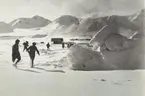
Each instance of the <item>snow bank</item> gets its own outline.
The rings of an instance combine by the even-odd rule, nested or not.
[[[143,44],[138,44],[135,46],[134,47],[119,51],[107,51],[107,50],[103,52],[94,51],[90,48],[86,46],[83,46],[79,44],[76,44],[70,48],[67,56],[61,60],[61,62],[63,65],[64,66],[68,66],[70,69],[75,70],[93,71],[94,70],[128,70],[141,69],[145,68],[144,63],[144,52],[142,50],[143,47],[141,45]]]
[[[95,51],[93,51],[85,47],[81,46],[77,44],[71,47],[67,56],[67,60],[66,62],[70,65],[69,67],[73,70],[83,70],[87,71],[94,70],[100,70],[105,68],[103,62],[102,63],[103,59],[100,53]]]

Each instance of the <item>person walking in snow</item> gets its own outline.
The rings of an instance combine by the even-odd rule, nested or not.
[[[12,61],[14,62],[16,63],[13,64],[15,67],[17,67],[17,63],[21,60],[21,56],[19,50],[19,44],[20,40],[18,38],[15,42],[15,43],[12,47]],[[16,62],[15,61],[17,58],[17,61]]]
[[[67,43],[67,48],[71,47],[70,46],[70,43]]]
[[[46,46],[49,51],[50,46],[49,41],[46,45]]]
[[[29,45],[28,41],[27,41],[23,43],[24,46],[23,53],[26,49],[26,52]]]
[[[40,54],[36,46],[36,43],[34,41],[32,44],[27,50],[29,54],[31,61],[31,68],[35,67],[34,66],[35,53],[36,52],[37,52],[39,56]]]
[[[64,50],[65,47],[65,43],[63,41],[62,43],[62,47]]]

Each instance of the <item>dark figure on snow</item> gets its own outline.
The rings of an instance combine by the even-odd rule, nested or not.
[[[31,68],[35,67],[34,66],[35,53],[37,50],[38,55],[40,55],[38,50],[36,46],[36,43],[34,42],[33,41],[32,46],[31,45],[28,49],[28,51],[31,61]]]
[[[70,48],[70,43],[67,43],[67,48]]]
[[[63,41],[62,43],[62,47],[64,50],[65,47],[65,43]]]
[[[12,47],[12,61],[14,62],[16,63],[12,65],[17,66],[17,64],[21,59],[20,53],[19,50],[19,44],[20,40],[17,39],[15,42],[15,43]],[[16,58],[18,60],[15,62]]]
[[[47,49],[51,48],[50,47],[49,41],[46,45]]]
[[[24,46],[23,53],[26,49],[26,52],[29,45],[28,41],[27,41],[23,43]]]

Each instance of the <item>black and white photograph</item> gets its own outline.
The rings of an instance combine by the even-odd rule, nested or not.
[[[144,26],[145,18],[145,0],[0,0],[0,96],[145,96],[145,24]]]

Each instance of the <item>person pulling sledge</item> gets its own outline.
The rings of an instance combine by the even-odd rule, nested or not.
[[[29,54],[31,61],[31,68],[35,67],[34,66],[35,53],[36,52],[37,52],[39,56],[40,54],[36,46],[36,43],[34,41],[32,44],[27,50]]]

